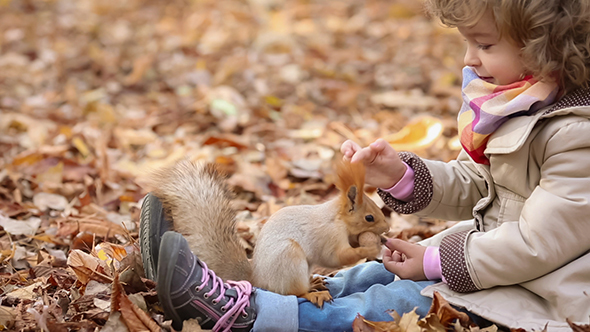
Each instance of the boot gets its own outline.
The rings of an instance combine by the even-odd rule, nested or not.
[[[144,199],[142,204],[140,218],[140,242],[141,254],[145,273],[147,278],[155,281],[157,276],[158,258],[160,242],[163,234],[167,231],[172,230],[172,221],[166,218],[161,202],[153,193],[148,193]]]
[[[164,234],[161,240],[157,280],[157,291],[160,302],[167,317],[173,320],[172,328],[179,331],[182,329],[183,321],[192,318],[197,320],[203,329],[211,329],[215,331],[226,331],[243,332],[250,331],[257,316],[253,307],[252,286],[248,281],[231,281],[225,282],[220,278],[191,252],[187,242],[181,234],[170,231]]]

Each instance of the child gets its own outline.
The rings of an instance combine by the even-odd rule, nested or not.
[[[158,271],[173,279],[172,286],[159,292],[160,299],[174,303],[173,312],[167,314],[178,320],[197,318],[204,327],[237,331],[349,331],[357,312],[372,320],[390,320],[385,310],[394,309],[401,314],[416,308],[421,316],[428,311],[433,291],[438,291],[451,303],[501,326],[552,331],[569,330],[566,319],[584,325],[590,316],[590,169],[586,164],[590,162],[590,2],[575,0],[427,0],[432,13],[448,26],[457,26],[467,43],[463,88],[464,101],[458,119],[461,142],[464,148],[456,160],[446,163],[421,159],[410,153],[398,153],[381,139],[364,148],[350,141],[342,145],[341,151],[354,162],[363,162],[367,168],[366,183],[380,188],[380,196],[395,211],[451,220],[467,220],[417,245],[397,240],[388,240],[383,264],[371,263],[362,264],[327,280],[334,301],[319,309],[307,301],[252,288],[248,282],[223,282],[191,253],[181,234],[167,232],[161,240],[159,261],[179,258],[173,271]]]

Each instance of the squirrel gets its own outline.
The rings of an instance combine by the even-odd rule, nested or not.
[[[182,160],[171,166],[161,169],[152,175],[150,180],[154,195],[161,200],[166,214],[172,220],[173,230],[182,234],[186,239],[192,251],[224,280],[247,280],[257,287],[285,295],[293,295],[307,299],[319,307],[332,299],[321,277],[311,277],[311,267],[315,265],[330,268],[338,268],[355,263],[364,258],[374,259],[381,251],[379,239],[370,245],[359,243],[359,235],[373,232],[377,238],[390,227],[382,211],[363,191],[365,171],[363,163],[338,162],[336,167],[338,196],[324,203],[316,205],[297,205],[285,207],[270,216],[261,229],[254,249],[252,263],[248,260],[245,249],[240,243],[236,229],[236,212],[231,206],[233,193],[225,182],[226,176],[221,173],[215,164],[192,162],[188,160]]]

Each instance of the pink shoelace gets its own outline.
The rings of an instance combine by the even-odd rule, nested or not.
[[[212,301],[217,304],[224,297],[225,291],[233,287],[237,293],[237,299],[231,298],[230,299],[227,304],[221,307],[222,311],[227,311],[216,323],[212,330],[216,332],[220,331],[227,332],[231,331],[231,328],[238,317],[238,313],[246,316],[248,315],[244,309],[250,305],[250,296],[252,292],[252,285],[247,281],[227,281],[226,283],[211,270],[207,267],[206,263],[201,261],[201,264],[203,268],[203,274],[201,280],[201,286],[196,287],[199,292],[208,282],[211,278],[212,284],[211,291],[205,294],[206,297],[212,296],[219,287],[220,295]]]

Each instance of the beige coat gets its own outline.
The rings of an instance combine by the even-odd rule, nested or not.
[[[432,296],[433,291],[438,291],[450,302],[499,324],[514,328],[541,331],[547,323],[547,331],[571,331],[565,319],[581,324],[588,324],[590,317],[590,94],[586,92],[566,96],[556,105],[540,111],[534,115],[513,118],[504,124],[491,136],[485,152],[491,162],[489,166],[474,163],[463,151],[456,161],[446,163],[419,159],[415,155],[399,153],[416,172],[414,202],[403,203],[382,192],[381,196],[396,211],[449,220],[466,220],[422,243],[440,246],[442,269],[447,283],[438,283],[423,290],[424,295]]]

